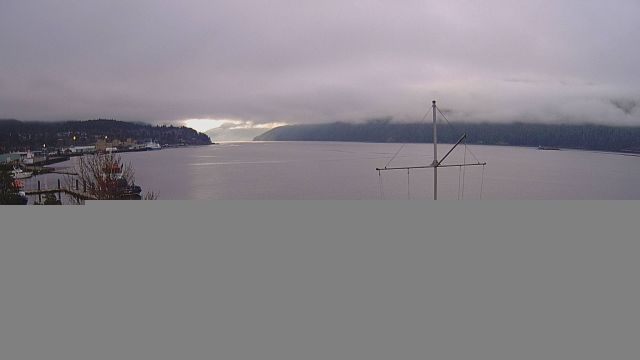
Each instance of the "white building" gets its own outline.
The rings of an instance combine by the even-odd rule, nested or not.
[[[70,153],[74,154],[87,153],[92,153],[96,151],[96,147],[94,146],[75,146],[67,149]]]

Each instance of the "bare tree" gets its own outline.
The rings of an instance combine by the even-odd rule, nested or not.
[[[81,184],[87,195],[98,200],[138,200],[143,198],[140,194],[141,188],[135,185],[135,174],[133,166],[129,162],[124,163],[119,155],[109,153],[107,154],[98,154],[82,156],[78,158],[75,167],[76,177],[70,180],[72,182],[76,180]],[[157,199],[157,195],[152,192],[144,195],[144,199]]]

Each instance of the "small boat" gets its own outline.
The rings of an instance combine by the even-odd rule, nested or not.
[[[22,168],[16,167],[14,166],[13,170],[11,172],[12,177],[15,179],[25,179],[30,177],[34,174],[31,172],[26,172],[21,169]]]
[[[141,187],[134,184],[129,184],[126,179],[120,177],[114,184],[114,189],[118,195],[118,199],[125,200],[140,200],[143,198],[140,194],[142,191]]]
[[[25,193],[26,192],[21,191],[17,193],[20,203],[17,205],[27,205],[29,200]]]
[[[559,150],[561,149],[557,147],[545,146],[540,146],[539,145],[538,150]]]
[[[109,165],[105,165],[103,168],[103,172],[105,179],[114,180],[118,180],[123,178],[123,174],[121,169],[118,164],[113,164]]]
[[[24,190],[24,184],[22,181],[18,180],[14,180],[14,185],[17,190],[18,190],[16,194],[19,199],[21,205],[26,205],[28,202],[28,198],[25,191]]]
[[[18,198],[19,196],[22,205],[27,205],[28,203],[28,198],[25,191],[19,191],[18,194]]]
[[[145,150],[159,150],[162,148],[161,145],[154,141],[150,141],[145,144],[144,147]]]

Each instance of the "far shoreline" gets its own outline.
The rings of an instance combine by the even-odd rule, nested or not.
[[[306,142],[311,143],[351,143],[374,144],[396,144],[400,145],[405,144],[418,145],[422,144],[429,145],[433,145],[433,143],[417,142],[385,142],[369,141],[327,140],[257,140],[243,140],[223,142],[221,143],[241,143],[245,142],[250,143],[280,143],[293,142],[302,143]],[[607,150],[583,148],[559,147],[556,149],[550,150],[544,149],[540,149],[540,151],[568,151],[572,150],[579,151],[584,151],[600,153],[606,153],[630,156],[640,157],[640,150],[635,151],[631,150],[626,151],[622,150],[617,151],[613,150]],[[469,143],[468,146],[490,146],[505,147],[528,148],[538,150],[538,146],[528,145],[493,144],[489,144]],[[453,145],[453,143],[445,142],[439,142],[439,145]]]

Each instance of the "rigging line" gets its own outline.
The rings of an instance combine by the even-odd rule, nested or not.
[[[429,114],[431,113],[431,107],[429,107],[429,109],[425,114],[422,119],[421,122],[424,122]]]
[[[385,166],[385,168],[394,160],[404,147],[405,147],[406,143],[404,143],[397,151],[393,156],[387,163]]]
[[[436,106],[436,108],[440,114],[445,120],[448,125],[455,131],[453,132],[461,132],[459,129],[452,124],[440,109]],[[468,150],[469,152],[473,157],[476,161],[477,163],[481,163],[480,162],[473,152],[469,149]],[[466,131],[461,131],[464,133],[466,133]]]
[[[410,169],[407,169],[407,199],[410,200]]]
[[[461,180],[462,166],[459,167],[458,185],[457,200],[460,200],[460,192]]]
[[[460,132],[464,133],[466,131],[461,131],[451,123],[441,110],[436,106],[437,111],[438,111],[447,124],[455,131],[453,132]]]
[[[482,200],[483,186],[484,179],[485,173],[485,165],[483,165],[482,174],[481,182],[480,193],[480,200]]]
[[[462,186],[461,199],[464,200],[465,181],[466,173],[466,167],[465,165],[463,170],[462,168],[463,175],[462,176]],[[466,164],[466,158],[467,148],[466,139],[464,145],[464,149],[465,148],[463,160],[463,164],[467,165]]]
[[[477,163],[481,163],[480,162],[473,152],[472,153],[471,149],[468,149],[469,152]]]
[[[462,133],[466,133],[466,129],[462,129],[462,131],[451,123],[443,112],[437,107],[436,107],[441,116],[443,117],[445,121],[454,131],[455,132]]]
[[[403,143],[396,153],[394,155],[387,163],[385,166],[385,168],[394,160],[404,147],[405,147],[406,143]],[[421,121],[423,123],[429,114],[429,111],[427,111],[423,117]]]
[[[379,179],[378,184],[379,182],[379,187],[380,199],[383,200],[384,200],[383,183],[382,184],[381,172],[382,171],[378,170],[379,175]]]
[[[405,147],[406,143],[403,143],[401,146],[393,156],[387,163],[385,166],[385,168],[389,166],[389,165],[397,156],[402,150]],[[422,122],[424,122],[428,115],[429,115],[430,111],[427,111],[423,117],[421,121]]]
[[[462,129],[464,130],[462,131],[452,124],[444,114],[438,107],[436,107],[438,111],[445,120],[448,125],[455,131],[453,132],[462,132],[466,134],[466,129]],[[468,149],[469,153],[473,156],[477,163],[481,163],[480,162],[475,155],[470,149]]]

